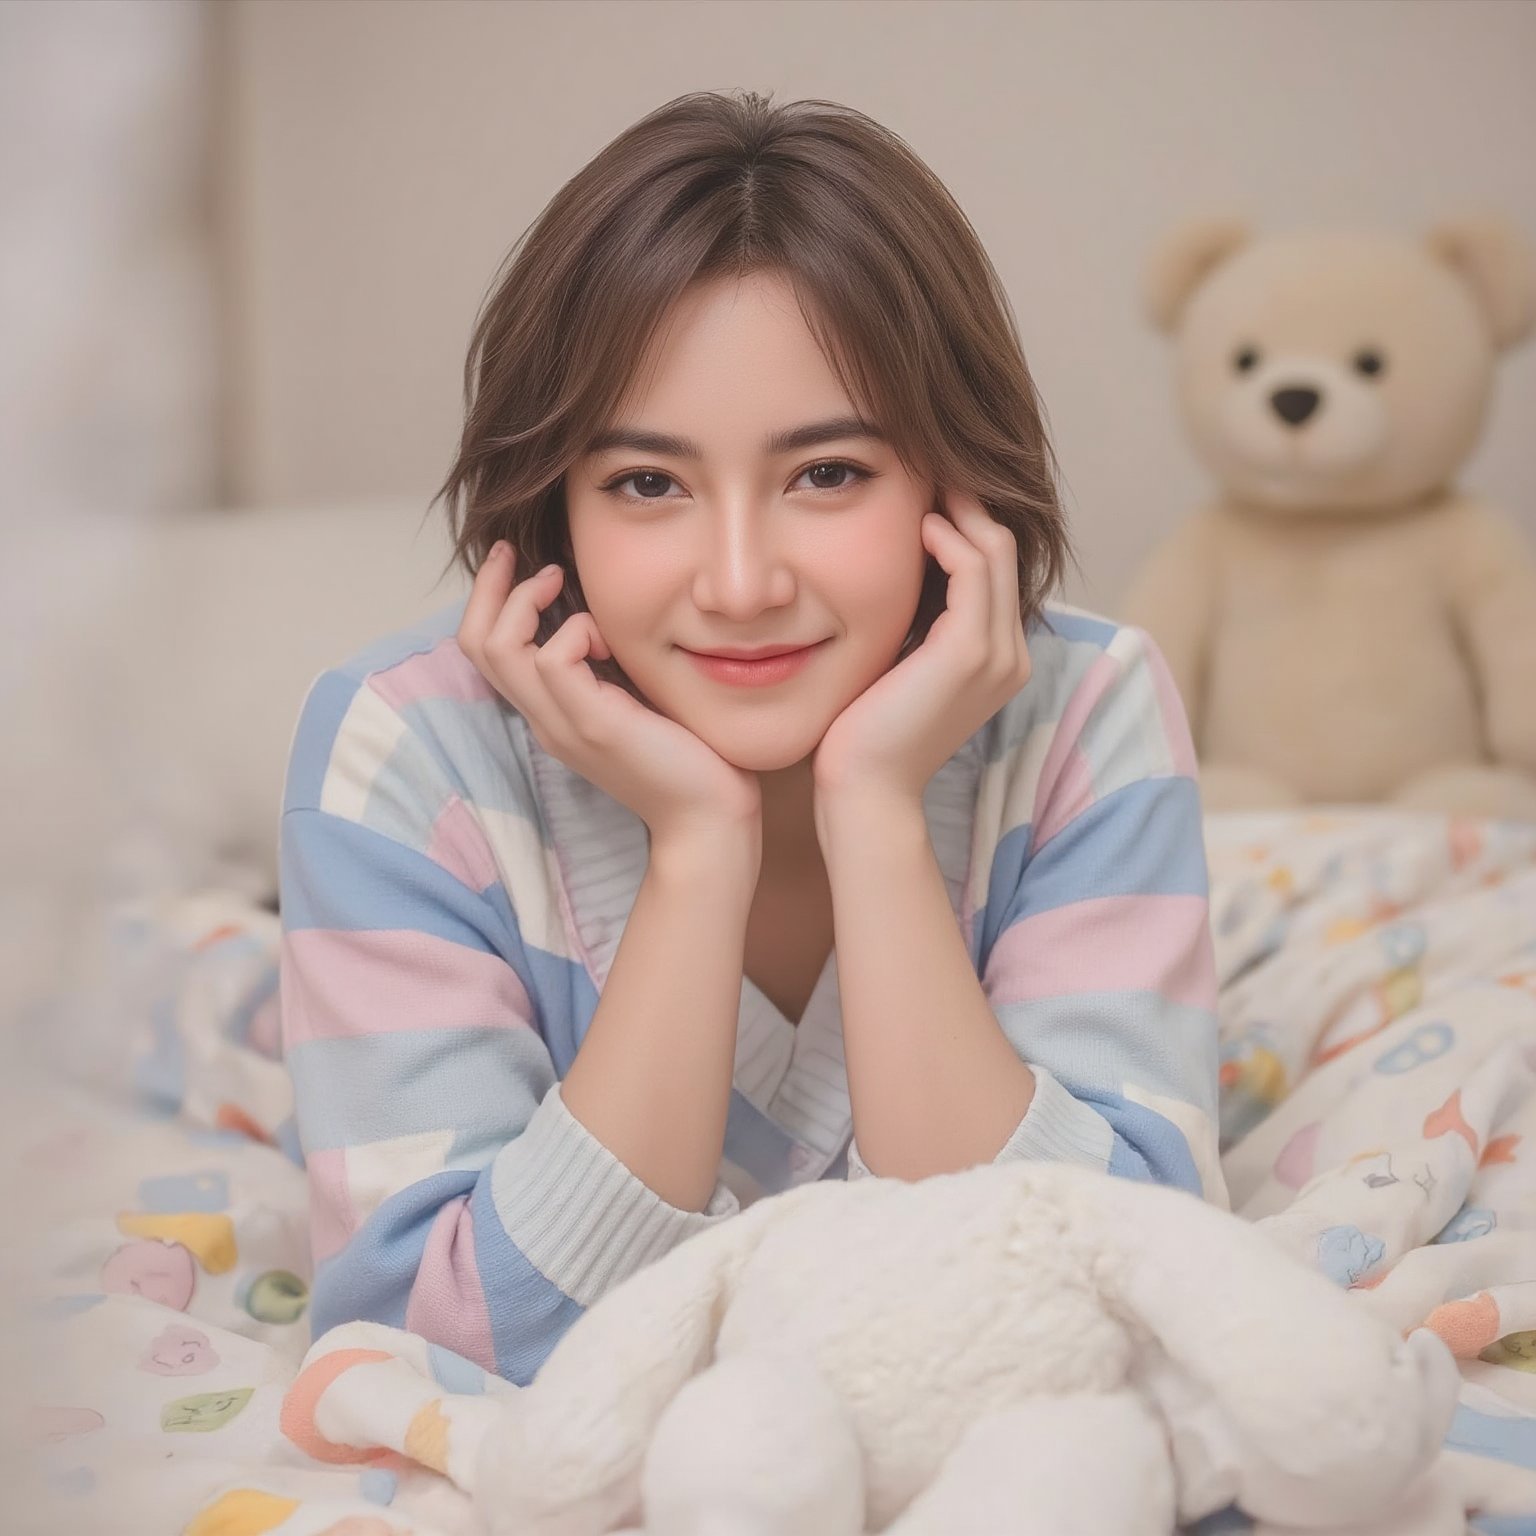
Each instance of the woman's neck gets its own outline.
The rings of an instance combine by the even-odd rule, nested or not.
[[[814,785],[811,759],[807,758],[786,768],[758,775],[762,795],[763,871],[781,877],[813,875],[823,870],[824,866],[814,821]]]

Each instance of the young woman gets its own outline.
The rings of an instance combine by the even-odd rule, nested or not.
[[[282,1023],[312,1201],[315,1331],[357,1317],[405,1326],[522,1383],[586,1306],[639,1267],[757,1198],[823,1176],[920,1178],[1008,1158],[1057,1158],[1226,1200],[1216,1148],[1217,1026],[1200,809],[1188,728],[1166,666],[1145,633],[1045,600],[1070,553],[1039,406],[999,281],[959,207],[899,138],[833,103],[694,94],[669,103],[622,134],[561,190],[524,239],[478,321],[466,373],[467,423],[444,496],[471,596],[323,674],[309,691],[293,743],[282,825]],[[791,653],[776,662],[708,659],[764,648]]]

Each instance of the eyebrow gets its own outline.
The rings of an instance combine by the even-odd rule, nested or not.
[[[856,416],[842,416],[770,434],[764,445],[766,453],[777,455],[828,442],[859,438],[884,443],[888,440],[878,427]],[[605,430],[594,437],[586,451],[591,456],[616,447],[693,460],[702,459],[703,452],[699,445],[684,437],[632,428],[617,427]]]

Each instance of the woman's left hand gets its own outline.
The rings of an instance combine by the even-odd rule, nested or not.
[[[1020,615],[1017,543],[1011,531],[994,520],[977,498],[955,492],[942,492],[941,502],[955,520],[929,512],[920,526],[924,545],[949,576],[945,607],[918,648],[859,695],[830,725],[813,755],[813,771],[818,807],[848,797],[861,801],[870,798],[920,805],[924,789],[937,770],[1029,680],[1032,672]]]

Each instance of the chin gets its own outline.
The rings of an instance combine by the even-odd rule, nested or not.
[[[772,773],[791,768],[810,757],[824,735],[826,726],[819,721],[811,723],[803,730],[764,724],[735,731],[697,728],[683,721],[698,737],[724,760],[740,770],[757,773]]]

